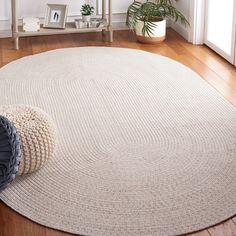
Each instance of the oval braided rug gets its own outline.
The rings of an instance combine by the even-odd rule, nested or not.
[[[0,104],[28,104],[42,108],[53,117],[58,127],[58,144],[55,156],[43,169],[31,175],[20,177],[9,187],[1,193],[0,198],[9,206],[30,219],[43,225],[69,232],[85,235],[102,236],[175,235],[198,230],[213,225],[234,215],[236,210],[236,109],[196,74],[186,67],[168,58],[136,50],[116,48],[81,48],[61,49],[23,58],[11,63],[0,70]]]

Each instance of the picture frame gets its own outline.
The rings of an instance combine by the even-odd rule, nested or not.
[[[51,28],[64,29],[66,24],[67,13],[68,9],[68,5],[60,4],[47,4],[46,10],[45,19],[43,27],[46,28]]]

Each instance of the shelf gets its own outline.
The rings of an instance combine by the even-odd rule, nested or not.
[[[15,49],[18,50],[19,48],[19,39],[22,37],[32,36],[49,35],[70,34],[74,33],[93,32],[100,32],[104,30],[109,32],[109,39],[108,37],[109,42],[113,42],[113,37],[112,16],[112,0],[101,0],[102,2],[102,12],[101,19],[103,19],[103,26],[99,27],[94,27],[77,29],[74,22],[70,22],[66,23],[66,28],[64,29],[59,29],[43,28],[43,26],[41,26],[40,31],[34,32],[25,32],[23,31],[23,27],[18,25],[17,10],[17,4],[19,0],[11,0],[12,22],[12,33],[14,41]],[[106,13],[108,9],[108,14],[106,14]],[[97,5],[97,0],[95,0]],[[105,36],[104,33],[103,36]]]
[[[92,32],[96,32],[104,30],[107,30],[107,25],[105,24],[101,27],[94,27],[77,29],[75,26],[75,23],[71,22],[73,23],[67,23],[65,29],[59,29],[45,28],[41,27],[40,30],[41,31],[31,32],[24,32],[22,26],[18,26],[18,32],[15,32],[15,36],[21,37],[34,36],[44,35],[69,34],[75,33]]]

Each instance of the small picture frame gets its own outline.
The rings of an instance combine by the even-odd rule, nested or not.
[[[64,29],[66,24],[67,13],[68,9],[68,5],[56,4],[47,4],[45,19],[43,27],[46,28],[53,28]]]

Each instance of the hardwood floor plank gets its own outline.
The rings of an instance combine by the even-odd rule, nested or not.
[[[145,44],[140,46],[140,49],[150,52],[158,54],[163,56],[167,56],[168,54],[168,57],[174,60],[178,61],[178,55],[175,51],[170,48],[169,48],[167,44],[163,43],[162,45],[157,45],[155,48],[155,45],[145,45]]]
[[[119,42],[119,47],[129,48],[136,49],[140,49],[141,44],[138,44],[136,41],[136,37],[134,33],[126,31],[117,31],[115,34],[115,35],[117,39],[118,44]],[[128,46],[127,43],[127,42],[129,42]]]
[[[0,236],[33,236],[35,235],[46,236],[46,228],[43,226],[37,224],[28,219],[13,211],[4,204],[1,201],[0,206]]]
[[[48,228],[46,228],[46,236],[75,236],[75,234],[71,234],[69,233],[63,232],[56,230]]]
[[[64,34],[66,35],[61,35],[58,39],[60,44],[60,48],[68,48],[75,47],[75,44],[73,39],[70,34]]]
[[[32,54],[35,54],[47,51],[48,49],[48,48],[45,41],[46,41],[46,38],[44,37],[33,37],[31,38],[32,50]]]
[[[6,38],[8,39],[1,39],[2,45],[2,66],[6,64],[19,58],[19,51],[14,50],[13,43],[12,39]]]
[[[205,46],[199,46],[193,45],[187,42],[182,40],[181,37],[177,36],[175,40],[176,41],[186,49],[188,53],[189,54],[195,57],[205,64],[207,66],[213,71],[219,75],[222,79],[228,82],[234,86],[235,88],[236,78],[236,71],[234,66],[227,62],[224,58],[220,57],[213,51],[207,47]]]
[[[195,71],[212,86],[216,89],[227,99],[236,106],[236,68],[205,46],[196,46],[189,43],[171,29],[167,31],[167,39],[162,43],[154,45],[136,43],[136,36],[132,32],[126,31],[114,31],[114,42],[110,43],[103,38],[100,33],[91,33],[64,35],[45,36],[20,39],[20,43],[21,49],[18,51],[14,50],[12,39],[0,39],[0,67],[8,63],[21,57],[59,48],[89,46],[97,46],[120,47],[139,49],[169,57],[186,65]],[[4,203],[0,202],[0,236],[70,236],[70,234],[47,228],[37,224],[29,220],[10,209]],[[206,230],[188,235],[189,236],[236,236],[236,216],[230,220],[224,223]]]
[[[192,234],[188,234],[188,236],[211,236],[209,232],[206,230],[198,232]]]
[[[235,217],[232,219],[236,226],[236,217]]]
[[[235,98],[236,92],[236,88],[233,87],[229,84],[223,80],[222,80],[220,76],[218,75],[203,63],[199,60],[194,57],[189,57],[180,55],[178,61],[184,64],[192,69],[196,72],[204,79],[213,87],[218,91],[227,99],[233,104],[236,105],[236,96]]]
[[[74,42],[76,46],[104,46],[106,45],[105,42],[102,37],[101,33],[91,33],[89,34],[83,33],[79,34],[76,34],[72,35]]]
[[[236,236],[236,226],[232,220],[229,220],[221,224],[211,228],[208,231],[210,232],[211,236]]]
[[[45,42],[47,49],[48,50],[52,50],[57,49],[61,47],[61,45],[58,39],[62,36],[60,35],[51,35],[47,36],[42,36],[45,37]]]
[[[26,38],[22,38],[21,42],[22,50],[19,50],[19,53],[20,57],[24,57],[25,56],[30,55],[32,54],[32,50],[31,39],[30,37],[24,37]]]

